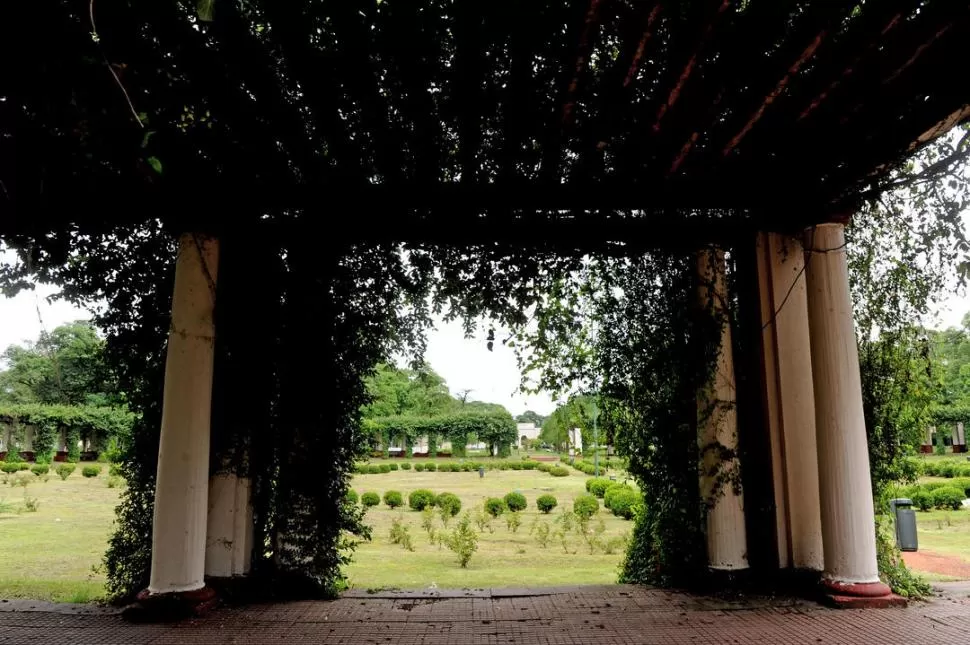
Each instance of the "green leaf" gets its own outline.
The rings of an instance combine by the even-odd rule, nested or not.
[[[196,9],[199,20],[205,22],[211,22],[214,18],[214,12],[215,0],[197,0]]]
[[[160,175],[163,173],[162,164],[158,158],[154,156],[147,157],[147,161],[152,168]]]

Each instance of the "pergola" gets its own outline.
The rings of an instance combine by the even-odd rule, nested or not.
[[[182,6],[130,7],[98,2],[93,18],[60,10],[51,19],[62,50],[36,52],[40,83],[25,95],[15,140],[17,169],[4,168],[8,211],[0,227],[12,239],[71,229],[90,232],[156,218],[181,236],[173,299],[156,495],[151,583],[144,597],[204,594],[205,576],[246,575],[253,546],[248,481],[228,474],[210,478],[208,462],[214,327],[212,312],[221,234],[270,220],[280,235],[357,242],[502,243],[591,249],[604,247],[702,249],[698,267],[713,292],[724,291],[724,253],[709,246],[756,240],[763,329],[765,412],[770,434],[779,564],[820,573],[833,594],[862,597],[888,595],[877,574],[869,467],[842,226],[863,201],[893,184],[893,172],[903,160],[970,117],[970,91],[957,66],[969,53],[970,5],[945,1],[882,0],[859,3],[754,0],[697,2],[625,1],[462,2],[386,0],[373,3],[290,2],[216,3],[212,16]],[[734,572],[748,567],[743,493],[728,491],[707,516],[710,567]],[[710,395],[717,401],[732,401],[734,376],[728,327]],[[699,441],[736,442],[737,422],[729,406],[701,428]],[[64,57],[71,48],[88,56]]]

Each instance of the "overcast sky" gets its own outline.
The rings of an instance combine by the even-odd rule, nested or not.
[[[496,341],[494,351],[488,352],[483,331],[477,338],[465,339],[460,323],[440,323],[429,334],[429,344],[426,357],[431,366],[445,378],[452,392],[470,389],[469,399],[500,403],[517,415],[529,408],[543,414],[552,413],[556,403],[547,395],[527,396],[518,393],[519,376],[514,353]],[[47,302],[47,297],[55,291],[51,286],[39,285],[34,292],[22,292],[14,298],[0,298],[0,351],[12,344],[36,339],[42,329],[50,330],[63,323],[90,317],[86,312],[62,301]],[[970,299],[965,295],[951,294],[943,302],[930,326],[940,328],[959,325],[963,315],[970,310]],[[501,330],[496,330],[496,338],[501,338]]]

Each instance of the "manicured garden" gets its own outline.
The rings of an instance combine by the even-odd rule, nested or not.
[[[437,459],[431,471],[423,459],[412,464],[405,460],[371,461],[351,483],[362,504],[365,496],[378,503],[367,509],[364,522],[372,528],[372,541],[360,545],[347,573],[351,586],[359,588],[460,588],[614,583],[632,525],[633,508],[640,494],[607,479],[594,480],[573,467],[546,464],[521,466],[529,462],[483,460],[492,466],[481,478],[475,463]],[[460,562],[472,538],[476,546],[463,568]],[[619,511],[618,515],[604,506],[607,496]],[[398,469],[383,472],[381,467],[393,465]],[[551,469],[562,469],[566,474],[550,473]]]

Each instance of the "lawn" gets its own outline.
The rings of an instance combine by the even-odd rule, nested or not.
[[[0,597],[7,598],[19,597],[59,601],[86,602],[104,596],[104,575],[99,569],[114,518],[114,509],[119,499],[120,488],[107,488],[107,465],[103,463],[100,477],[89,479],[83,478],[79,464],[74,473],[64,482],[53,471],[45,482],[39,477],[24,489],[0,482]],[[39,501],[37,512],[25,512],[24,507],[24,494]]]
[[[617,548],[613,554],[591,553],[582,538],[572,530],[566,538],[567,553],[560,542],[551,537],[548,548],[541,548],[529,528],[540,515],[535,506],[536,496],[551,492],[560,502],[553,514],[540,518],[555,529],[554,519],[563,508],[572,509],[573,498],[584,492],[586,476],[570,468],[570,476],[557,478],[539,471],[490,470],[482,480],[476,472],[451,473],[400,471],[377,475],[356,475],[351,483],[358,492],[398,490],[405,495],[418,487],[459,495],[464,511],[480,506],[486,497],[499,496],[517,489],[526,496],[529,506],[522,514],[522,525],[515,534],[509,531],[503,518],[491,521],[492,533],[485,531],[467,569],[460,569],[452,551],[430,544],[419,514],[409,509],[392,511],[382,503],[368,512],[365,520],[373,529],[373,542],[361,544],[347,573],[354,587],[377,588],[466,587],[614,583],[623,548]],[[52,472],[46,482],[39,478],[27,486],[26,495],[39,501],[39,510],[29,513],[24,508],[25,489],[0,483],[0,598],[31,598],[58,601],[84,602],[104,597],[104,575],[100,569],[121,489],[107,487],[107,465],[103,464],[99,478],[83,479],[80,465],[65,482]],[[390,521],[399,516],[409,528],[416,551],[410,552],[389,542]],[[606,528],[603,539],[628,534],[633,524],[602,510],[592,524],[594,529],[601,517]]]
[[[483,479],[475,472],[452,473],[397,471],[386,474],[355,475],[351,483],[356,492],[398,490],[406,496],[412,489],[427,488],[437,493],[452,492],[462,500],[462,512],[479,508],[487,497],[502,497],[510,491],[522,492],[529,506],[522,514],[522,526],[512,533],[501,516],[491,522],[493,532],[485,531],[480,535],[478,549],[465,570],[459,567],[454,553],[431,542],[421,524],[421,514],[406,508],[393,510],[382,504],[367,511],[365,521],[373,530],[373,540],[360,545],[346,573],[352,586],[359,588],[467,588],[514,586],[543,586],[615,583],[624,546],[607,555],[599,548],[591,555],[587,544],[575,529],[567,533],[565,550],[561,540],[551,539],[546,549],[540,545],[529,527],[535,522],[547,522],[554,533],[558,526],[555,521],[563,509],[572,510],[573,498],[585,492],[586,475],[571,469],[569,477],[555,477],[539,471],[488,471]],[[602,508],[591,523],[595,527],[601,518],[605,527],[602,540],[629,535],[633,522],[620,519]],[[400,518],[409,528],[415,550],[411,552],[391,542],[389,534],[393,518]],[[559,505],[550,515],[540,514],[535,505],[536,497],[546,493],[555,495]],[[434,529],[443,529],[439,518]]]

